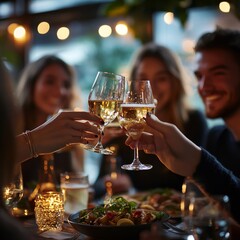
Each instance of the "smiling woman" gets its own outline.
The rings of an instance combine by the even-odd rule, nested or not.
[[[24,130],[30,130],[42,124],[51,116],[57,113],[61,109],[74,109],[74,107],[80,107],[79,94],[77,91],[75,80],[75,74],[72,68],[60,58],[53,56],[45,56],[31,63],[25,68],[21,77],[17,88],[18,98],[23,112],[24,124]],[[57,180],[59,180],[60,173],[66,171],[73,171],[77,166],[78,170],[82,170],[83,150],[77,147],[76,151],[66,152],[59,154],[55,154],[54,158],[56,159],[54,164]],[[22,167],[24,184],[26,186],[30,183],[36,183],[38,180],[38,170],[40,167],[41,161],[31,160],[24,163]]]

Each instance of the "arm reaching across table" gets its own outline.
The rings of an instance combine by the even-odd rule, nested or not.
[[[161,162],[170,170],[183,176],[192,176],[209,194],[225,194],[229,196],[231,208],[231,212],[234,219],[240,222],[240,179],[234,175],[234,174],[219,163],[214,156],[213,156],[205,150],[200,148],[184,136],[174,125],[160,121],[155,115],[151,114],[146,117],[146,121],[149,128],[148,131],[143,133],[139,140],[139,149],[141,149],[148,153],[156,154]],[[131,137],[127,137],[126,144],[133,148],[135,143]]]
[[[65,111],[61,111],[43,124],[36,128],[30,131],[27,131],[17,136],[17,156],[19,163],[30,158],[35,157],[42,154],[51,153],[65,147],[70,144],[76,144],[78,143],[87,144],[89,139],[96,139],[98,135],[98,131],[96,125],[103,124],[103,121],[99,118],[87,112]]]

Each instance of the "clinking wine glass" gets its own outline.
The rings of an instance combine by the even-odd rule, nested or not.
[[[18,167],[17,165],[16,171],[15,171],[12,179],[9,184],[6,185],[3,189],[3,196],[5,203],[6,206],[13,215],[13,209],[21,199],[23,196],[23,180],[22,176],[21,165],[19,165]]]
[[[127,133],[130,136],[135,140],[136,140],[136,144],[134,150],[134,158],[131,164],[122,165],[121,168],[127,170],[148,170],[152,168],[152,165],[148,164],[142,164],[139,159],[138,148],[138,141],[140,137],[146,126],[145,118],[148,112],[153,113],[155,108],[154,100],[151,87],[149,80],[137,81],[128,81],[128,88],[124,98],[124,102],[120,105],[119,120],[120,125]]]
[[[91,88],[88,100],[89,110],[92,113],[100,117],[104,120],[104,125],[99,125],[99,138],[97,144],[94,146],[86,145],[84,148],[91,151],[108,155],[113,154],[113,152],[109,149],[105,149],[102,144],[102,138],[104,127],[113,121],[117,117],[119,110],[119,105],[123,102],[125,87],[125,77],[117,74],[106,72],[101,72],[99,71]]]

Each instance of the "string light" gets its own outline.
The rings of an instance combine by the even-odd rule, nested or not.
[[[19,26],[17,23],[11,23],[8,27],[7,29],[9,34],[13,34],[15,29]]]
[[[13,33],[13,35],[15,39],[16,40],[20,42],[25,42],[26,40],[26,29],[21,25],[20,25],[16,27]]]
[[[108,25],[103,25],[99,27],[98,32],[101,37],[105,38],[109,37],[112,33],[112,28]]]
[[[59,40],[64,40],[68,38],[70,34],[70,30],[66,27],[63,27],[59,28],[57,32],[57,36]]]
[[[222,12],[226,13],[230,12],[230,8],[231,8],[229,3],[225,1],[219,3],[219,8]]]
[[[169,25],[173,22],[174,18],[174,14],[171,12],[167,12],[166,14],[165,12],[163,19],[164,17],[164,22]]]
[[[115,29],[118,34],[124,36],[122,35],[127,35],[128,31],[128,26],[123,22],[119,22],[119,24],[118,22],[115,28]]]
[[[38,33],[41,34],[45,34],[49,31],[50,27],[49,23],[44,21],[44,22],[39,23],[37,29]]]

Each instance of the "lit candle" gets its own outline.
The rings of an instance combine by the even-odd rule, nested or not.
[[[61,231],[64,219],[64,204],[63,197],[62,193],[58,192],[45,192],[47,193],[40,194],[36,197],[35,202],[35,212],[36,222],[40,231],[52,230],[56,230]]]

